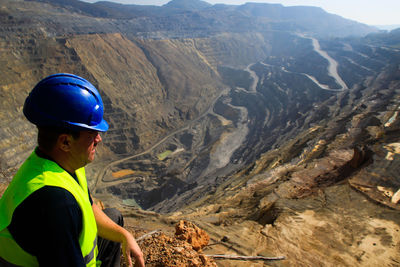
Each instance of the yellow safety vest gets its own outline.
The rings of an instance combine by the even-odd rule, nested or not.
[[[97,227],[92,208],[88,196],[87,182],[84,168],[77,169],[76,173],[79,183],[67,172],[54,162],[40,157],[34,151],[23,164],[11,182],[0,201],[0,257],[10,263],[20,266],[30,267],[39,266],[36,257],[23,250],[15,241],[7,228],[11,221],[14,210],[31,194],[37,190],[45,186],[54,186],[64,188],[73,195],[81,209],[83,219],[81,232],[79,238],[79,242],[86,265],[92,267],[96,266],[97,246]]]

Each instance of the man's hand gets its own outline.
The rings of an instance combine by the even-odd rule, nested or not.
[[[142,251],[135,240],[132,235],[128,232],[128,233],[125,238],[125,239],[122,243],[122,248],[125,260],[126,260],[126,264],[130,267],[132,267],[132,260],[131,256],[135,257],[135,267],[144,267],[145,265]]]
[[[116,242],[122,243],[122,247],[124,256],[127,263],[129,267],[132,267],[132,255],[135,260],[135,266],[141,267],[145,267],[144,261],[143,254],[140,248],[131,233],[111,220],[96,204],[93,204],[92,207],[96,221],[97,226],[98,230],[98,235],[103,238]]]

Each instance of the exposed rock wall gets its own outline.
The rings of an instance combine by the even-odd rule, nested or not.
[[[36,143],[36,129],[23,117],[22,108],[26,97],[35,84],[43,77],[53,73],[62,72],[79,73],[83,76],[87,76],[88,72],[80,63],[78,58],[75,53],[66,48],[57,40],[53,38],[48,38],[41,34],[36,33],[28,34],[15,33],[0,36],[0,51],[1,65],[0,78],[1,110],[0,115],[1,143],[0,147],[1,155],[1,168],[4,172],[5,178],[9,179],[17,166],[27,157],[34,147]]]
[[[1,86],[3,104],[1,108],[3,138],[2,143],[2,167],[4,171],[19,165],[36,144],[36,129],[26,121],[22,114],[23,103],[29,92],[38,81],[48,75],[59,72],[66,72],[80,75],[93,83],[100,91],[104,99],[105,107],[105,117],[110,123],[110,130],[104,136],[104,145],[99,151],[99,158],[130,153],[144,149],[157,141],[162,136],[197,116],[209,105],[211,100],[222,88],[218,74],[201,53],[195,48],[192,40],[150,41],[133,41],[120,34],[94,34],[52,38],[32,33],[34,34],[25,36],[7,35],[0,40],[2,61]],[[5,175],[10,178],[11,173]]]
[[[268,35],[258,32],[248,32],[244,33],[222,33],[206,38],[198,38],[194,39],[196,48],[206,57],[208,62],[214,67],[221,66],[230,66],[234,68],[244,68],[251,63],[253,63],[265,58],[271,50],[271,41]],[[248,41],[252,40],[250,44]]]
[[[156,122],[164,116],[165,111],[163,107],[166,100],[162,85],[158,79],[156,69],[146,58],[142,50],[129,40],[120,34],[110,34],[98,35],[94,34],[74,36],[66,40],[66,47],[75,51],[81,63],[85,66],[92,76],[98,88],[104,96],[106,104],[105,111],[105,118],[110,124],[110,131],[104,134],[104,142],[109,145],[111,150],[118,154],[124,154],[149,144],[166,130],[156,126]]]
[[[165,87],[166,98],[170,101],[170,108],[172,111],[169,115],[171,120],[177,119],[182,120],[192,119],[199,115],[210,104],[213,99],[223,87],[218,74],[215,69],[204,56],[195,46],[195,41],[192,39],[171,39],[169,40],[143,40],[138,42],[145,52],[148,59],[157,69],[159,78]]]

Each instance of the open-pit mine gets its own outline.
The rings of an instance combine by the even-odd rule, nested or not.
[[[378,32],[375,28],[342,18],[314,7],[287,7],[272,4],[212,5],[202,1],[191,0],[189,6],[175,0],[161,7],[113,4],[106,2],[89,3],[78,1],[24,1],[0,0],[0,136],[0,193],[4,190],[20,165],[36,146],[36,129],[22,116],[22,107],[27,94],[40,79],[52,73],[67,72],[85,77],[100,90],[105,106],[105,117],[110,126],[97,150],[97,159],[87,167],[91,194],[106,206],[114,206],[122,211],[131,230],[143,234],[157,230],[167,235],[171,233],[175,224],[185,218],[209,233],[210,241],[203,249],[205,255],[283,256],[278,260],[270,262],[222,259],[215,262],[220,266],[400,266],[400,164],[400,31]],[[151,261],[151,252],[144,250],[150,266],[172,266]],[[199,261],[197,266],[209,266],[205,262]],[[180,253],[178,248],[170,253]]]

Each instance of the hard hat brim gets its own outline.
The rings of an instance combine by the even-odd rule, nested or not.
[[[95,125],[92,126],[80,123],[68,122],[69,126],[70,124],[69,128],[71,128],[71,126],[77,126],[75,127],[80,128],[83,130],[93,130],[102,132],[106,132],[109,128],[109,126],[107,122],[103,119],[102,120],[99,124]]]

